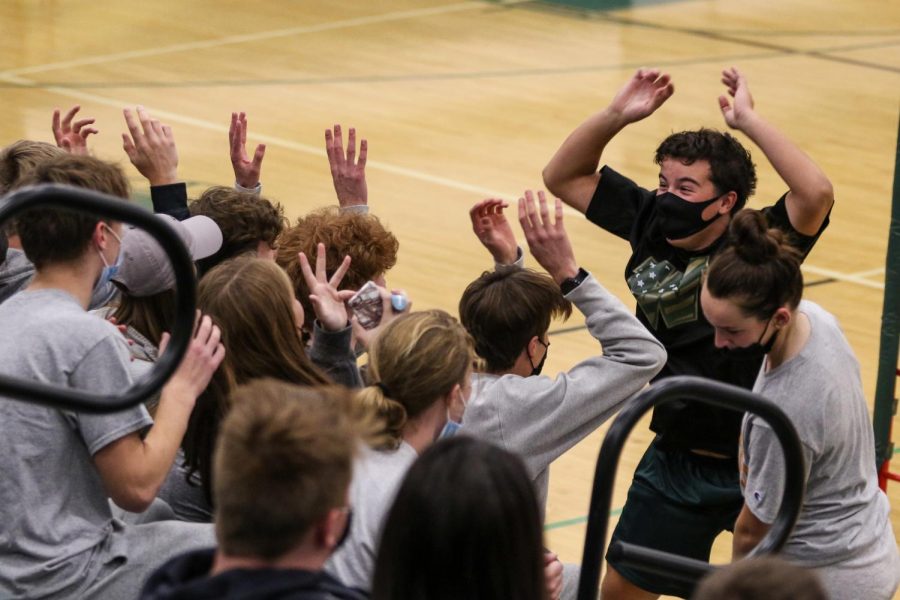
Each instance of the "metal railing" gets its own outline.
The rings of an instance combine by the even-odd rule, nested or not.
[[[804,492],[804,461],[800,442],[796,432],[785,413],[777,406],[761,396],[738,387],[698,377],[677,376],[656,383],[629,402],[615,419],[604,439],[598,457],[592,491],[578,591],[578,600],[596,600],[597,596],[616,471],[625,441],[642,416],[655,406],[678,400],[688,399],[724,408],[752,413],[762,418],[771,428],[781,444],[785,457],[785,485],[780,508],[770,530],[749,556],[778,552],[783,546],[791,532],[799,514]],[[657,574],[679,581],[693,584],[716,567],[702,561],[640,546],[616,541],[611,544],[609,551],[611,557],[630,567]]]
[[[145,209],[131,204],[121,199],[85,189],[55,184],[46,184],[21,189],[0,198],[0,225],[26,209],[54,208],[87,213],[140,227],[158,241],[170,259],[176,282],[176,306],[171,338],[165,351],[158,359],[150,375],[119,395],[107,396],[0,375],[0,397],[41,404],[63,409],[97,413],[114,412],[137,405],[157,393],[177,368],[191,341],[194,324],[196,289],[193,264],[187,249],[176,231],[168,224]]]

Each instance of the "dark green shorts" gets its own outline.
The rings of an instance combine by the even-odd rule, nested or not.
[[[699,456],[688,451],[660,449],[654,439],[637,467],[621,516],[613,533],[612,540],[618,540],[708,562],[713,541],[724,530],[732,531],[743,504],[736,461]],[[668,580],[660,576],[609,562],[627,580],[645,590],[660,594],[688,597],[692,591],[692,586]]]

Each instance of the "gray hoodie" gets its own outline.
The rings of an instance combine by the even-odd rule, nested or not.
[[[665,364],[666,353],[663,347],[634,316],[624,304],[601,286],[593,276],[589,277],[566,296],[584,314],[589,332],[602,346],[598,353],[553,378],[545,376],[474,374],[472,393],[464,414],[461,432],[484,439],[500,446],[522,458],[534,483],[542,513],[545,509],[548,489],[550,464],[612,417],[631,396],[640,391]]]

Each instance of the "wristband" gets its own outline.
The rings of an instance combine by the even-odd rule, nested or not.
[[[579,267],[578,273],[573,277],[563,280],[560,285],[561,292],[565,296],[575,290],[590,274],[582,268]]]

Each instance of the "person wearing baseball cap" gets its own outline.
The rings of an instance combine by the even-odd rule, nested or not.
[[[157,357],[158,348],[163,332],[170,330],[174,318],[175,304],[175,277],[168,255],[160,244],[150,234],[134,226],[128,226],[123,230],[121,259],[110,281],[120,291],[118,306],[105,312],[105,316],[114,319],[117,324],[125,327],[124,333],[129,342],[132,358],[132,372],[136,380],[150,371]],[[197,216],[179,221],[167,215],[155,215],[173,227],[186,246],[191,257],[195,261],[211,256],[221,248],[223,238],[220,227],[207,216]]]

